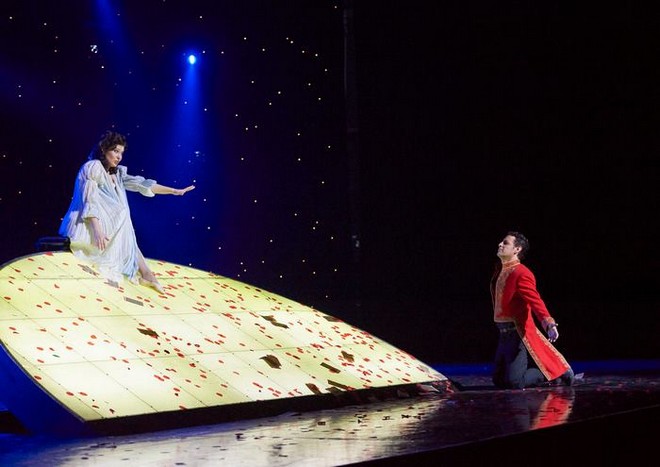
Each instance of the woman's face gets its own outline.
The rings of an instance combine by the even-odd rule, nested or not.
[[[125,149],[123,145],[117,145],[109,150],[105,152],[104,156],[107,163],[108,168],[117,167],[121,161],[123,156],[124,149]]]

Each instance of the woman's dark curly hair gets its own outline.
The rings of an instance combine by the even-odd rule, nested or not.
[[[122,145],[126,150],[127,146],[127,141],[125,136],[119,133],[111,131],[106,131],[102,136],[99,142],[93,148],[88,157],[89,160],[98,159],[103,163],[104,167],[108,170],[107,163],[105,157],[105,153],[118,145]]]

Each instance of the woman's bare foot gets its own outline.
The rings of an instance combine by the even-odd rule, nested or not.
[[[152,274],[150,278],[149,279],[142,277],[140,277],[139,281],[140,285],[141,285],[152,288],[160,293],[164,293],[164,289],[160,283],[158,281],[153,274]]]

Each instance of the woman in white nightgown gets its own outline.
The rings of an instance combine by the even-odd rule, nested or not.
[[[138,247],[125,191],[136,191],[147,197],[152,197],[156,194],[182,195],[195,188],[191,186],[181,189],[175,189],[157,184],[155,180],[129,175],[125,166],[118,165],[127,146],[125,137],[121,134],[108,131],[102,138],[78,173],[71,205],[62,222],[59,233],[69,238],[71,251],[79,258],[95,265],[103,276],[119,283],[124,275],[134,282],[138,282],[162,292],[162,287],[148,266]]]

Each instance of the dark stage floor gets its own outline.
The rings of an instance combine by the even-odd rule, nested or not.
[[[514,463],[524,465],[634,465],[656,465],[660,414],[660,362],[602,362],[573,366],[585,375],[575,386],[502,391],[494,390],[485,371],[488,366],[448,367],[438,366],[439,370],[456,382],[459,390],[451,393],[430,393],[426,395],[307,413],[286,413],[273,417],[128,436],[64,440],[11,433],[11,426],[5,416],[4,434],[0,434],[0,465],[130,465],[134,466],[221,465],[315,466],[357,464],[380,465],[501,465]]]

